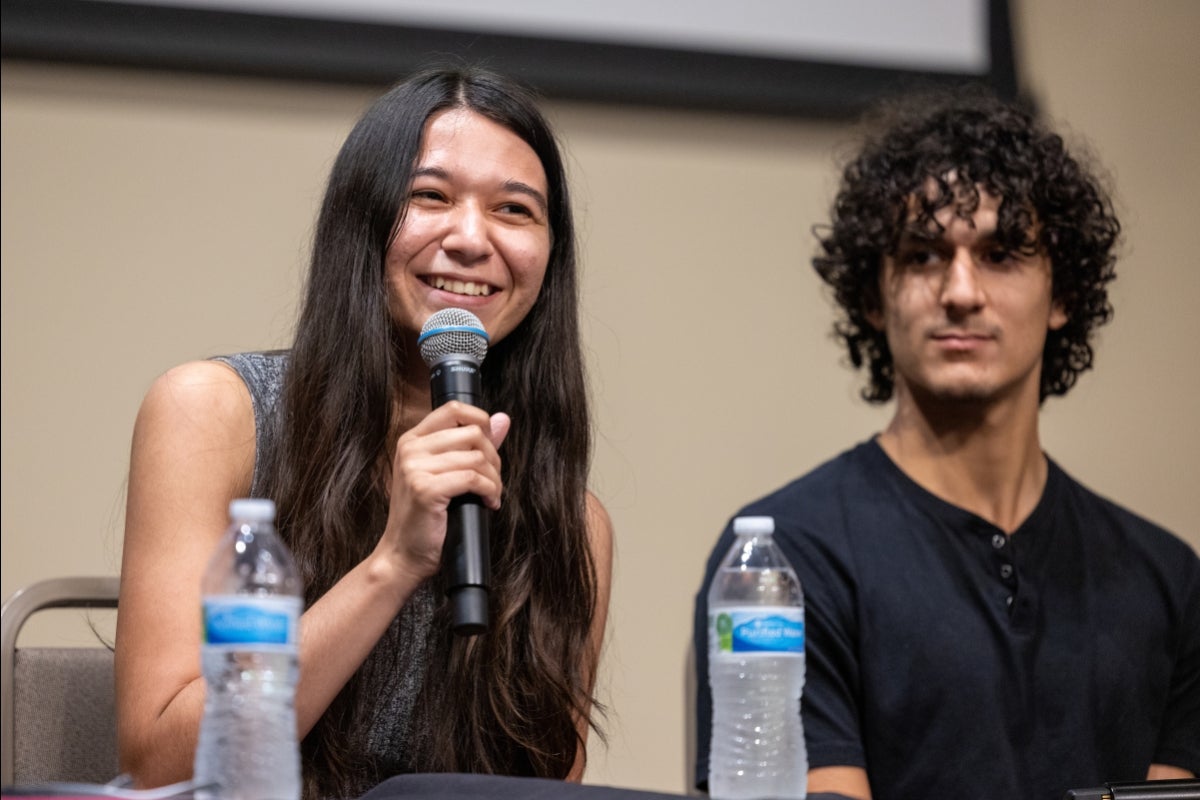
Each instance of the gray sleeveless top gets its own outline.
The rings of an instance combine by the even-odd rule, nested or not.
[[[413,595],[392,623],[390,634],[383,637],[369,658],[381,667],[370,672],[383,678],[361,688],[365,697],[377,698],[369,718],[359,720],[356,729],[344,732],[354,741],[353,751],[363,756],[370,766],[354,796],[363,794],[381,780],[395,774],[421,770],[411,762],[408,746],[414,701],[420,689],[426,669],[426,640],[434,609],[434,599],[428,584],[423,584]],[[235,370],[247,387],[252,398],[256,433],[256,455],[250,494],[256,497],[265,496],[263,467],[277,445],[279,402],[288,355],[287,351],[243,353],[214,357]]]

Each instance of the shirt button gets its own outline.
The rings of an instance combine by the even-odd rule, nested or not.
[[[1011,577],[1013,573],[1013,566],[1010,564],[1003,564],[1000,568],[1000,574],[1002,578],[1007,579]]]
[[[998,550],[1003,548],[1005,545],[1007,540],[1005,535],[998,533],[993,535],[992,540],[991,539],[993,548]]]
[[[1013,602],[1014,597],[1010,595],[1010,596],[1006,597],[1006,605],[1011,606]]]

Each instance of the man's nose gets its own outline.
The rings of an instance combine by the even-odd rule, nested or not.
[[[981,283],[979,267],[970,251],[965,248],[958,248],[955,252],[943,276],[940,298],[944,307],[961,313],[976,310],[984,305],[985,293]]]

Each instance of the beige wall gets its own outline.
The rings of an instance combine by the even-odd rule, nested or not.
[[[593,485],[613,516],[618,537],[613,601],[602,691],[610,707],[610,747],[594,747],[590,782],[681,792],[685,787],[686,675],[692,600],[709,547],[728,516],[741,505],[874,432],[888,416],[855,400],[859,384],[828,337],[830,305],[806,263],[813,249],[809,227],[821,219],[834,187],[833,153],[846,131],[836,124],[556,103],[548,108],[564,138],[573,174],[585,259],[585,330],[598,436]],[[118,572],[128,441],[139,398],[156,375],[176,362],[219,352],[284,345],[289,335],[314,212],[333,154],[372,90],[4,63],[2,76],[3,596],[36,579],[62,574]],[[1200,433],[1196,421],[1200,227],[1193,218],[1200,175],[1196,138],[1200,125],[1200,5],[1189,0],[1015,1],[1021,71],[1048,114],[1087,137],[1114,176],[1128,238],[1114,295],[1118,316],[1101,336],[1097,371],[1043,413],[1048,451],[1081,480],[1173,529],[1200,548],[1192,503],[1199,478]]]

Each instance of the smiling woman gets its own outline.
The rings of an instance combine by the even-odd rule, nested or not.
[[[386,254],[386,273],[394,322],[410,333],[439,308],[455,305],[471,310],[480,318],[494,343],[504,338],[528,313],[540,291],[550,252],[545,171],[533,150],[513,132],[471,110],[458,108],[438,113],[429,120],[402,225]]]
[[[606,513],[586,488],[591,437],[579,342],[574,230],[558,144],[528,93],[493,73],[473,70],[420,72],[379,99],[353,128],[334,165],[320,212],[304,302],[292,348],[287,352],[245,353],[181,365],[157,379],[144,401],[134,430],[116,654],[121,762],[143,787],[173,782],[189,775],[204,698],[197,651],[200,571],[225,526],[224,510],[232,497],[261,496],[277,501],[280,531],[295,554],[305,583],[296,707],[307,798],[356,797],[392,774],[419,771],[477,772],[579,779],[595,714],[592,689],[608,604],[611,529]],[[454,635],[440,569],[450,501],[470,492],[493,511],[489,633],[468,639]],[[417,355],[416,335],[431,314],[446,307],[469,307],[491,333],[483,409],[453,402],[432,410],[428,369]]]

